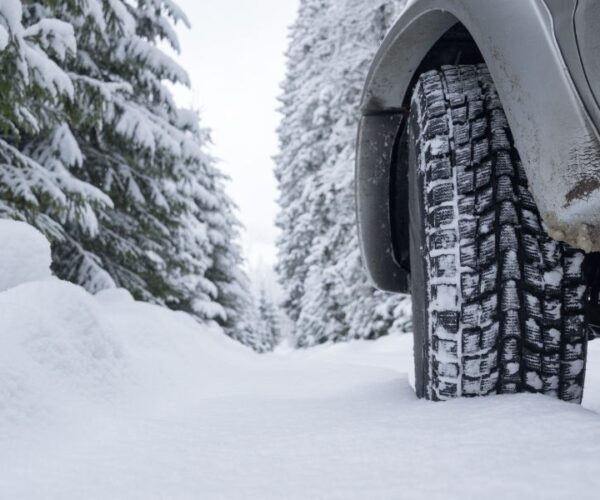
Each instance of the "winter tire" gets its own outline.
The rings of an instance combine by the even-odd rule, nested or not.
[[[550,238],[546,232],[527,184],[500,101],[488,71],[484,65],[472,66],[448,66],[421,74],[414,91],[409,118],[402,141],[407,141],[410,215],[411,277],[414,319],[416,390],[419,397],[435,400],[500,393],[533,392],[547,394],[567,401],[581,402],[583,389],[587,341],[583,303],[586,289],[582,269],[584,254]]]

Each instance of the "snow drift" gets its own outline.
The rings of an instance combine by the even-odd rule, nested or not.
[[[416,400],[407,380],[412,347],[410,336],[391,336],[375,342],[363,341],[260,356],[228,339],[217,326],[201,326],[189,316],[135,301],[124,290],[111,290],[92,296],[79,287],[48,277],[49,249],[35,232],[12,223],[1,223],[0,242],[22,230],[18,245],[5,245],[4,256],[16,264],[10,287],[0,293],[0,499],[69,499],[328,498],[596,498],[600,487],[600,419],[596,412],[541,396],[523,395],[462,400],[439,404]],[[600,350],[592,343],[586,399],[587,407],[600,410]]]
[[[0,292],[4,291],[19,284],[27,282],[48,279],[51,275],[50,268],[51,260],[49,243],[37,230],[25,223],[16,221],[0,220]]]
[[[252,358],[252,354],[229,339],[214,325],[201,326],[188,315],[169,311],[159,307],[135,301],[126,290],[105,290],[94,297],[79,286],[53,278],[50,271],[50,245],[38,231],[24,223],[2,220],[0,224],[0,395],[0,430],[9,423],[20,425],[26,420],[64,418],[64,411],[102,400],[123,398],[132,387],[139,389],[150,381],[165,383],[184,376],[187,368],[197,374],[197,365],[214,368],[211,358],[225,348],[233,359],[236,353]]]

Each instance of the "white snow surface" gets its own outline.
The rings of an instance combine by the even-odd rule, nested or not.
[[[591,344],[585,408],[534,395],[503,396],[435,403],[417,400],[407,380],[411,365],[411,337],[407,335],[294,351],[282,347],[273,354],[259,356],[230,340],[215,326],[201,326],[186,315],[135,301],[124,290],[108,290],[92,296],[79,287],[57,280],[47,280],[44,273],[40,282],[26,278],[0,294],[0,499],[321,499],[554,498],[597,498],[600,482],[600,345]]]
[[[39,232],[29,225],[23,222],[0,220],[0,292],[25,282],[47,279],[51,276],[50,268],[51,260],[49,243]]]

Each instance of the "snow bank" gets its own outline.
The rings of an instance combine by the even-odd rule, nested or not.
[[[5,421],[20,422],[52,413],[77,399],[85,399],[99,393],[105,393],[110,386],[118,383],[116,379],[122,370],[121,350],[117,341],[109,336],[110,330],[103,319],[102,311],[89,294],[79,287],[56,280],[51,281],[25,283],[0,294],[0,391],[0,429]]]
[[[212,374],[218,368],[213,359],[223,360],[218,354],[236,361],[236,355],[252,359],[247,350],[225,336],[218,327],[201,326],[189,316],[145,303],[135,302],[127,291],[118,289],[105,291],[93,296],[80,287],[51,277],[49,244],[38,231],[24,223],[2,220],[0,226],[0,427],[48,418],[59,420],[72,410],[81,411],[84,407],[130,397],[132,392],[141,393],[151,385],[152,389],[199,375],[198,364]]]
[[[50,267],[51,262],[50,245],[43,235],[26,223],[7,220],[0,220],[0,292],[25,282],[47,279],[51,276]]]

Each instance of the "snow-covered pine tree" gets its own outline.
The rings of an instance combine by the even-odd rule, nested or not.
[[[75,54],[75,38],[72,26],[50,15],[40,16],[34,22],[24,23],[21,0],[7,0],[0,3],[0,162],[0,217],[24,220],[34,225],[52,239],[64,238],[66,225],[85,227],[94,225],[94,207],[110,205],[110,199],[99,190],[73,176],[69,169],[79,167],[82,160],[81,153],[64,118],[68,101],[74,97],[74,85],[62,65]]]
[[[223,324],[231,336],[243,336],[244,326],[240,320],[249,304],[249,294],[245,276],[240,267],[241,253],[236,243],[237,228],[230,200],[225,196],[223,179],[207,149],[209,142],[208,132],[200,127],[197,114],[177,107],[165,82],[189,84],[186,72],[159,48],[159,43],[167,43],[177,51],[180,46],[173,26],[177,23],[189,24],[184,14],[172,0],[139,0],[135,2],[120,0],[70,0],[66,2],[42,0],[27,5],[30,23],[52,14],[73,25],[77,41],[77,56],[68,61],[68,71],[76,89],[66,117],[82,152],[81,166],[72,165],[78,176],[105,192],[113,202],[97,211],[95,232],[70,224],[65,239],[54,246],[57,271],[62,277],[80,283],[92,292],[115,285],[127,288],[136,297],[190,312],[202,320],[213,319]]]
[[[285,294],[284,307],[293,322],[297,321],[301,312],[301,304],[308,267],[307,261],[315,230],[308,212],[307,194],[305,190],[309,180],[323,162],[322,151],[318,146],[323,139],[323,131],[312,125],[313,116],[318,104],[318,77],[323,65],[321,61],[327,57],[319,43],[323,37],[316,28],[329,4],[329,0],[301,0],[297,18],[290,31],[287,55],[287,76],[282,85],[281,106],[282,118],[278,131],[280,146],[276,161],[275,175],[278,181],[280,194],[279,203],[281,208],[277,218],[277,224],[281,230],[278,246],[279,254],[277,269]]]
[[[291,29],[287,76],[283,86],[282,107],[283,117],[279,131],[280,152],[277,158],[277,177],[279,182],[281,208],[278,220],[281,231],[278,270],[286,295],[284,306],[295,323],[295,337],[297,346],[308,346],[327,341],[336,341],[351,338],[375,338],[388,332],[403,322],[406,309],[398,305],[406,299],[374,291],[367,281],[360,259],[356,234],[353,167],[355,139],[361,93],[371,60],[404,0],[302,0],[297,20]]]
[[[257,320],[256,335],[260,341],[260,352],[271,352],[279,343],[281,338],[281,334],[279,322],[274,304],[263,286],[259,292],[257,302]]]

